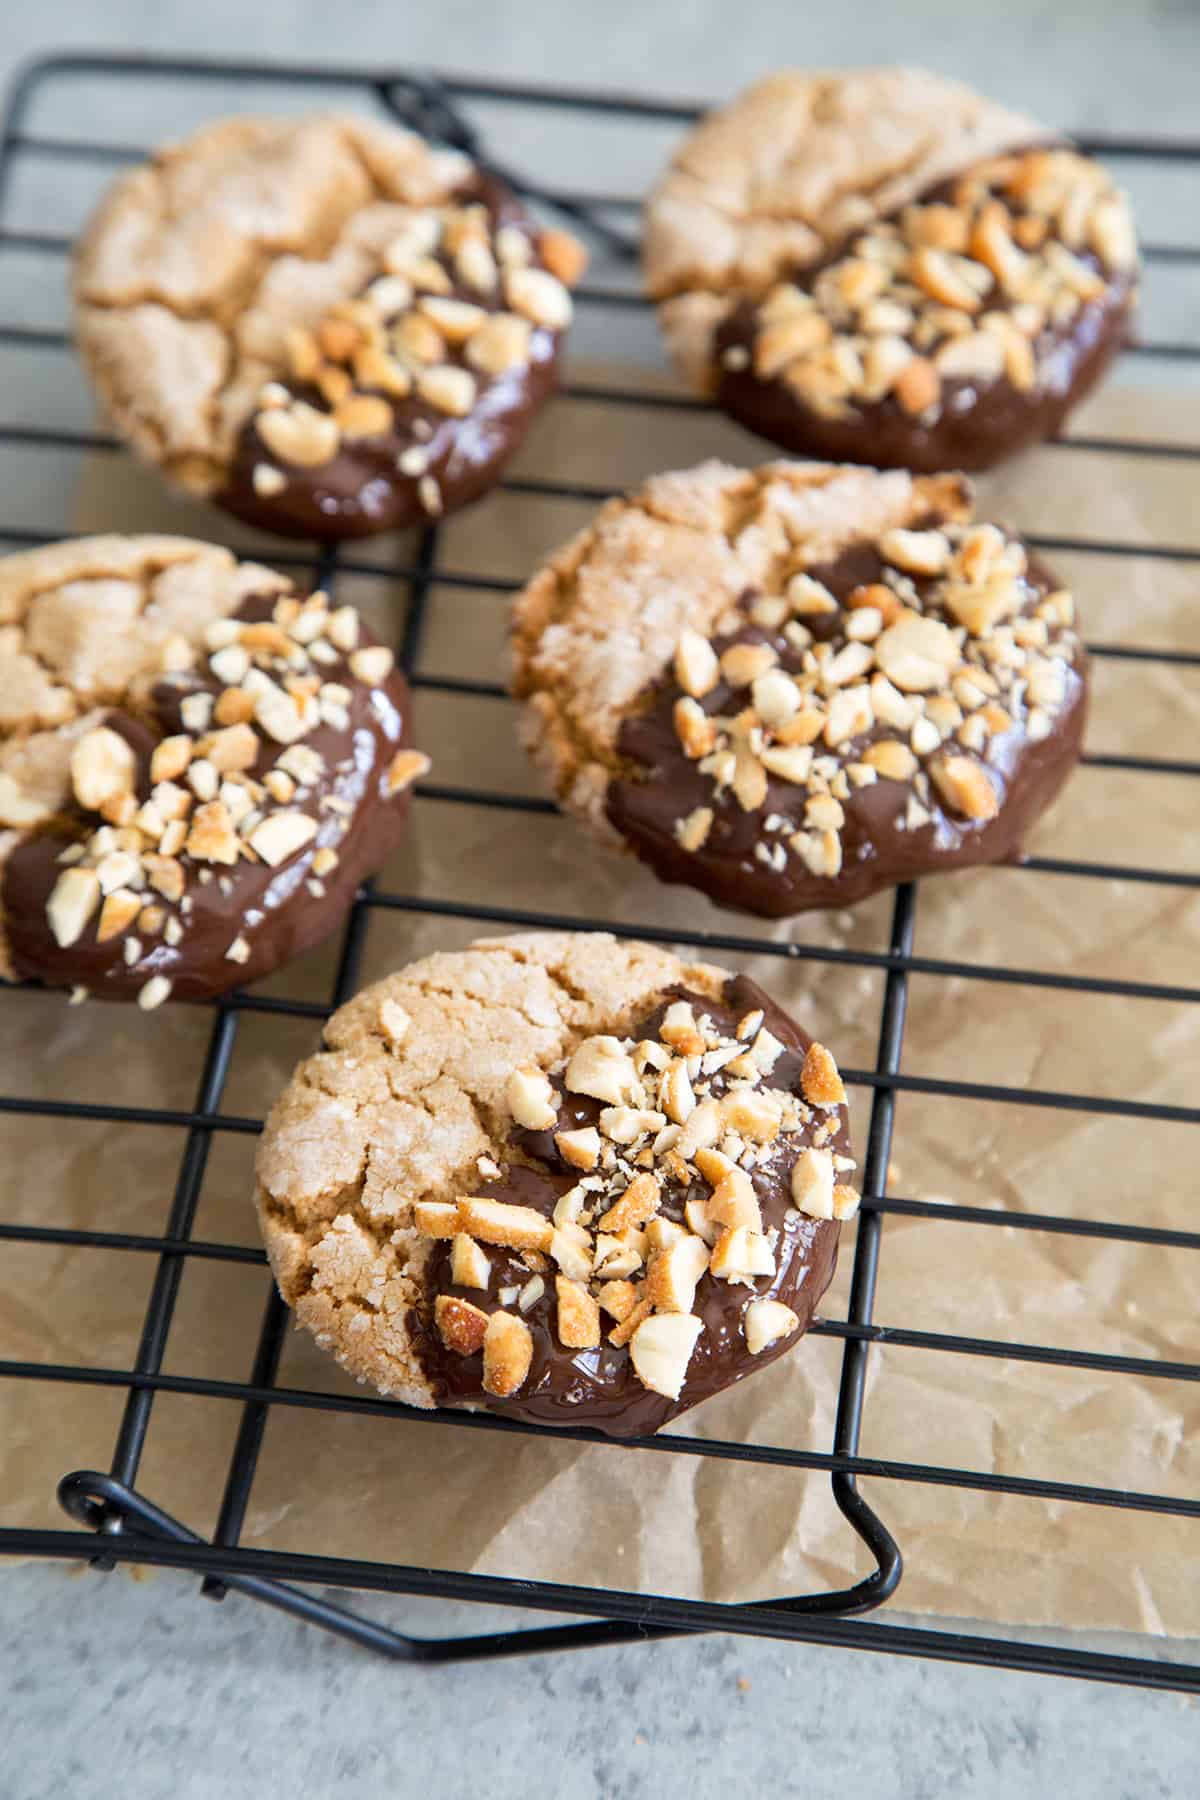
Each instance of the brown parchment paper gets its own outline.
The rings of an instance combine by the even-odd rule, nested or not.
[[[800,1593],[861,1577],[869,1565],[831,1501],[828,1477],[675,1455],[526,1440],[422,1422],[278,1407],[272,1409],[244,1536],[248,1544],[736,1601]],[[907,1556],[897,1606],[1001,1622],[1200,1633],[1200,1565],[1195,1524],[1166,1516],[875,1478],[862,1485]],[[1198,1491],[1200,1398],[1189,1382],[882,1345],[872,1351],[862,1450],[874,1457],[1181,1496]],[[876,1317],[881,1324],[1170,1361],[1197,1357],[1196,1252],[892,1215],[885,1220]],[[929,1200],[1189,1228],[1196,1222],[1196,1126],[902,1092],[898,1100],[890,1191]],[[913,975],[903,1065],[907,1074],[1194,1105],[1200,1010],[1184,1003]],[[734,917],[593,845],[572,823],[423,800],[383,888],[463,904],[575,913],[628,928],[640,920],[868,952],[886,948],[891,899],[774,926]],[[918,907],[917,954],[984,965],[1200,987],[1200,896],[1189,888],[1001,869],[926,882]],[[170,1005],[150,1016],[16,992],[3,995],[0,1084],[4,1093],[169,1109],[194,1105],[202,1078],[209,1014]],[[166,1228],[183,1136],[181,1128],[6,1117],[0,1216],[29,1223],[153,1234]],[[1200,497],[1192,462],[1062,448],[1038,450],[981,485],[981,502],[1033,533],[1200,547]],[[131,1365],[157,1259],[132,1251],[0,1245],[0,1355],[57,1364]],[[614,488],[712,453],[757,462],[764,448],[716,417],[562,399],[542,423],[517,472]],[[1196,868],[1197,785],[1186,776],[1083,767],[1028,848],[1042,855],[1182,871]],[[0,1523],[55,1525],[54,1482],[69,1468],[107,1465],[122,1393],[74,1383],[0,1383]],[[1110,644],[1200,648],[1196,564],[1061,552],[1050,558],[1077,593],[1089,639]],[[696,1436],[829,1450],[841,1343],[813,1336],[786,1359],[680,1422]],[[1109,658],[1095,661],[1090,750],[1194,760],[1200,722],[1200,668]],[[186,1262],[164,1366],[169,1375],[247,1378],[269,1281],[262,1266],[192,1257]],[[138,1485],[202,1534],[212,1530],[240,1409],[228,1400],[167,1393],[157,1396]],[[860,966],[726,955],[765,984],[853,1068],[873,1064],[883,976]],[[515,743],[508,702],[427,690],[418,697],[419,742],[434,755],[437,781],[516,793],[539,790]],[[590,505],[504,492],[444,528],[441,567],[516,579],[589,516]],[[71,484],[74,529],[179,529],[247,544],[213,511],[166,496],[155,476],[116,454],[49,472]],[[495,680],[501,666],[506,600],[502,593],[437,582],[428,597],[422,671]],[[222,1109],[258,1118],[318,1033],[311,1021],[244,1015]],[[192,1231],[198,1241],[256,1244],[249,1198],[253,1137],[216,1132]],[[1194,397],[1112,386],[1076,422],[1081,433],[1188,441],[1194,434]],[[372,917],[362,979],[491,928],[394,910]],[[408,600],[404,582],[374,571],[411,555],[411,545],[383,540],[354,547],[339,591],[395,638]],[[305,1336],[291,1335],[279,1374],[283,1386],[356,1392]],[[273,979],[273,992],[326,999],[336,952],[325,946]],[[824,1315],[844,1317],[852,1234]],[[646,384],[645,369],[577,370],[628,387]],[[853,1094],[857,1144],[864,1145],[869,1093]]]

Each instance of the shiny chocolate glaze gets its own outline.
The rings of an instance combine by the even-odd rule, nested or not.
[[[1033,343],[1038,362],[1038,381],[1029,391],[1020,391],[1005,377],[984,384],[969,378],[944,378],[942,400],[933,417],[911,415],[891,393],[878,401],[854,400],[852,417],[828,418],[807,406],[780,376],[762,380],[750,366],[735,371],[724,366],[722,353],[735,345],[752,352],[758,329],[758,305],[745,299],[721,325],[715,341],[718,404],[738,422],[784,449],[835,462],[845,461],[931,473],[949,469],[981,470],[1057,434],[1069,413],[1094,388],[1127,338],[1137,283],[1133,273],[1107,273],[1104,294],[1083,304],[1067,327],[1048,326]],[[823,269],[845,253],[845,242],[815,265],[780,277],[809,292]],[[916,205],[947,200],[955,183],[944,181],[920,196]],[[1100,271],[1099,260],[1087,250],[1075,253],[1088,266]]]
[[[15,976],[59,986],[84,986],[94,999],[131,1000],[154,975],[171,980],[171,999],[205,999],[262,977],[331,932],[343,917],[360,883],[390,855],[403,836],[408,796],[387,797],[385,775],[396,750],[409,742],[408,687],[395,670],[380,689],[352,680],[342,658],[322,670],[326,679],[344,683],[351,691],[348,730],[321,724],[301,741],[325,758],[325,772],[291,807],[321,820],[316,838],[276,867],[243,859],[230,868],[212,864],[210,880],[202,881],[198,864],[187,861],[186,914],[147,888],[144,899],[179,917],[183,935],[176,945],[132,928],[100,944],[95,914],[79,940],[64,949],[54,942],[45,906],[62,868],[58,855],[101,823],[94,814],[72,813],[15,847],[0,877],[0,908]],[[223,684],[205,670],[157,683],[144,718],[111,710],[104,721],[133,745],[139,761],[137,798],[144,801],[150,793],[149,758],[158,739],[182,731],[180,703],[191,692],[219,693]],[[313,856],[323,846],[335,847],[340,861],[319,883],[322,893],[310,892]],[[247,600],[234,616],[246,622],[270,619],[276,596]],[[250,774],[259,779],[273,764],[282,746],[268,742]],[[237,964],[225,954],[240,935],[250,946],[249,960]],[[142,950],[133,964],[125,961],[124,942],[137,937]],[[328,808],[330,797],[346,805],[347,813]],[[372,642],[363,628],[360,644]]]
[[[558,1342],[553,1267],[544,1274],[545,1293],[524,1316],[533,1336],[533,1361],[520,1393],[503,1401],[482,1390],[482,1354],[463,1356],[447,1350],[432,1323],[432,1297],[452,1293],[489,1312],[499,1309],[498,1289],[528,1282],[531,1270],[515,1253],[484,1246],[492,1265],[487,1291],[451,1283],[449,1244],[438,1243],[427,1269],[428,1310],[409,1316],[417,1351],[439,1404],[479,1404],[503,1415],[549,1426],[593,1427],[611,1436],[645,1435],[784,1354],[807,1328],[835,1271],[840,1225],[795,1214],[790,1193],[790,1168],[805,1141],[794,1135],[780,1140],[780,1150],[751,1173],[767,1231],[778,1229],[777,1274],[743,1285],[701,1277],[694,1308],[704,1323],[678,1400],[673,1401],[641,1385],[627,1346],[612,1348],[606,1337],[615,1322],[603,1313],[605,1341],[596,1349],[570,1350]],[[767,1027],[786,1046],[767,1082],[800,1095],[800,1070],[811,1039],[746,976],[729,977],[719,1003],[681,988],[672,990],[655,1010],[631,1029],[633,1038],[654,1037],[668,1003],[682,996],[732,1037],[740,1016],[762,1007]],[[515,1130],[512,1160],[499,1178],[477,1189],[489,1198],[532,1206],[549,1217],[559,1196],[580,1179],[558,1154],[552,1134]],[[762,1297],[778,1298],[800,1317],[800,1331],[753,1356],[747,1349],[740,1321],[749,1302]],[[603,1104],[577,1095],[565,1095],[557,1130],[596,1123]],[[709,1186],[699,1181],[691,1188],[664,1183],[661,1214],[680,1223],[687,1200],[708,1198]],[[824,1116],[837,1124],[828,1146],[846,1157],[850,1154],[846,1108]],[[712,1091],[719,1094],[724,1083],[717,1076]]]
[[[255,492],[252,473],[261,462],[278,467],[278,459],[264,445],[251,414],[241,430],[226,485],[212,498],[222,508],[257,528],[282,535],[329,540],[356,538],[426,522],[432,516],[420,498],[420,476],[402,474],[397,462],[403,452],[416,446],[428,453],[426,473],[438,483],[442,513],[450,513],[486,492],[524,439],[535,416],[557,386],[562,334],[535,326],[530,339],[530,361],[495,377],[471,369],[479,385],[475,405],[465,418],[450,417],[426,403],[414,392],[402,399],[362,386],[355,391],[379,394],[392,408],[393,426],[385,435],[343,442],[333,460],[312,469],[285,464],[286,487],[268,498]],[[493,179],[481,177],[475,186],[455,195],[456,203],[487,205],[493,231],[504,225],[522,230],[533,246],[533,266],[539,266],[537,228],[514,195]],[[485,295],[457,280],[451,262],[438,256],[452,283],[446,297],[465,300],[489,312],[505,310],[501,289]],[[322,411],[332,410],[314,386],[280,377],[290,394]],[[467,367],[460,350],[448,347],[446,362]]]
[[[987,767],[1002,779],[998,816],[982,823],[942,810],[935,788],[929,803],[932,821],[915,829],[901,829],[912,784],[888,780],[853,789],[843,802],[842,867],[837,877],[817,877],[793,854],[779,872],[755,858],[765,818],[774,812],[789,820],[788,832],[803,826],[806,789],[770,776],[764,808],[746,813],[729,792],[714,803],[712,780],[682,753],[671,714],[681,690],[671,676],[649,692],[643,710],[623,721],[616,745],[630,773],[609,783],[606,816],[634,850],[665,881],[695,886],[723,905],[769,917],[847,905],[908,879],[971,865],[1017,860],[1028,828],[1057,795],[1079,756],[1086,714],[1086,665],[1083,652],[1069,669],[1067,701],[1047,739],[1028,741],[1022,724],[989,743]],[[842,602],[854,587],[878,580],[883,564],[874,546],[862,543],[847,550],[834,562],[808,571]],[[734,642],[771,642],[787,672],[799,670],[802,656],[784,638],[749,624],[713,643],[718,654]],[[713,806],[716,814],[706,844],[697,852],[686,853],[675,840],[674,825],[698,806]],[[701,703],[707,713],[730,714],[748,702],[722,681]],[[1030,607],[1059,584],[1041,562],[1029,557]],[[805,618],[816,640],[832,637],[842,630],[840,613]],[[878,726],[838,751],[843,760],[853,760],[869,743],[894,734]]]

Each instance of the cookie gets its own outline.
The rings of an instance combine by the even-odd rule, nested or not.
[[[328,1022],[324,1050],[300,1066],[267,1120],[257,1159],[257,1203],[273,1271],[299,1322],[353,1374],[410,1405],[483,1408],[542,1425],[592,1426],[616,1436],[646,1433],[782,1355],[807,1327],[835,1269],[840,1223],[857,1209],[843,1085],[834,1060],[747,978],[604,934],[528,933],[429,956],[362,992]]]
[[[1137,282],[1137,245],[1128,203],[1101,165],[1038,125],[947,80],[915,70],[881,69],[834,75],[778,74],[707,118],[683,145],[648,201],[644,269],[670,347],[687,377],[743,425],[787,449],[819,457],[926,471],[983,467],[1053,434],[1109,364],[1128,332]]]
[[[351,607],[332,608],[321,591],[302,597],[287,578],[208,544],[167,536],[109,536],[55,544],[0,560],[0,973],[153,1008],[168,998],[203,999],[264,975],[335,928],[363,878],[387,857],[402,836],[409,785],[429,764],[409,743],[408,692],[388,649],[374,642]]]
[[[851,903],[905,879],[962,866],[1011,859],[1078,759],[1086,709],[1086,663],[1071,596],[1011,532],[974,520],[964,477],[780,462],[747,472],[715,462],[653,478],[635,495],[613,501],[535,576],[514,604],[513,689],[522,704],[521,735],[564,806],[638,854],[664,880],[692,885],[722,904],[771,917]]]
[[[552,389],[583,254],[575,239],[537,228],[511,192],[458,152],[435,149],[407,131],[375,120],[318,116],[293,120],[235,118],[209,126],[119,178],[80,240],[74,271],[75,335],[83,361],[118,432],[173,482],[266,531],[331,540],[399,528],[455,510],[490,488]]]

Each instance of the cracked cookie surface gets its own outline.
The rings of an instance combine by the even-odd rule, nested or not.
[[[785,72],[769,78],[705,120],[680,148],[646,206],[645,273],[670,348],[684,374],[739,421],[790,450],[923,471],[987,465],[1053,433],[1104,371],[1125,336],[1135,296],[1137,249],[1128,204],[1101,166],[1038,125],[951,82],[916,70],[884,69],[825,75]]]
[[[964,478],[778,462],[750,472],[713,462],[651,479],[638,493],[612,502],[531,580],[513,608],[513,690],[522,704],[521,736],[564,806],[641,856],[663,879],[691,884],[721,903],[773,917],[854,902],[902,879],[1018,855],[1025,833],[1058,792],[1078,757],[1086,708],[1086,659],[1074,625],[1074,600],[1013,534],[974,520]]]
[[[489,487],[551,390],[583,256],[573,238],[536,228],[515,198],[458,152],[437,149],[391,123],[320,115],[296,121],[236,118],[211,125],[117,180],[80,239],[74,274],[76,339],[87,370],[119,433],[172,480],[266,530],[326,538],[354,537],[431,518],[468,502]]]
[[[324,593],[301,596],[286,577],[214,546],[173,536],[111,536],[54,544],[0,560],[0,973],[154,1007],[167,998],[203,998],[262,976],[333,929],[363,878],[384,860],[402,836],[408,788],[429,762],[409,746],[407,690],[388,649],[372,641],[352,607],[331,607]]]
[[[840,1222],[856,1211],[843,1089],[834,1061],[747,979],[602,934],[529,933],[430,956],[362,992],[328,1022],[324,1050],[300,1066],[268,1119],[257,1162],[259,1214],[275,1276],[298,1321],[352,1373],[408,1404],[486,1407],[543,1424],[590,1425],[620,1436],[649,1431],[783,1353],[808,1324],[834,1270]]]

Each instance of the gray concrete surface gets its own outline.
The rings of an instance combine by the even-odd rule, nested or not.
[[[715,1638],[439,1670],[389,1666],[234,1596],[219,1608],[198,1599],[195,1583],[167,1573],[144,1580],[27,1566],[0,1570],[0,1800],[180,1800],[353,1790],[358,1797],[556,1794],[574,1800],[727,1793],[934,1800],[1055,1794],[1061,1800],[1142,1800],[1197,1792],[1196,1710],[1180,1697],[820,1649]],[[1194,132],[1200,13],[1193,4],[1012,0],[1002,9],[965,0],[861,0],[853,7],[681,0],[549,5],[542,0],[443,0],[437,5],[220,0],[189,7],[157,0],[107,0],[103,6],[44,0],[34,7],[5,6],[0,75],[38,49],[77,46],[446,67],[486,74],[704,96],[722,94],[774,63],[913,59],[953,72],[1069,127]],[[368,1609],[393,1623],[448,1630],[454,1621],[414,1603],[373,1599]]]
[[[182,1577],[76,1576],[29,1568],[6,1573],[0,1586],[0,1672],[8,1753],[0,1762],[0,1793],[12,1800],[239,1800],[242,1796],[360,1796],[583,1800],[705,1800],[709,1796],[876,1800],[1183,1800],[1196,1792],[1197,1710],[1189,1699],[1014,1674],[748,1640],[709,1638],[424,1670],[389,1665],[236,1597],[212,1606]],[[435,1614],[414,1602],[367,1601],[374,1617],[431,1628]],[[475,1610],[457,1609],[462,1629],[478,1629]]]

